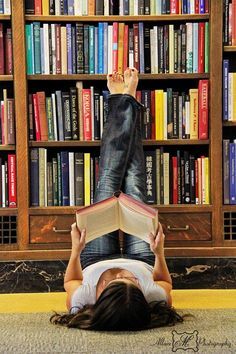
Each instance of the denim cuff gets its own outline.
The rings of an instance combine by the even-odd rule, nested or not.
[[[112,100],[116,98],[120,98],[124,97],[131,101],[131,103],[135,104],[139,107],[137,108],[145,109],[145,106],[134,98],[132,95],[128,94],[124,93],[126,94],[109,94],[108,99],[108,100]]]

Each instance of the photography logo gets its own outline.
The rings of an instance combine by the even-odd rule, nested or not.
[[[198,333],[200,333],[196,330],[190,333],[188,332],[179,333],[174,330],[173,332],[172,330],[172,351],[175,352],[178,350],[191,350],[191,349],[195,352],[197,352],[199,350],[198,345]]]

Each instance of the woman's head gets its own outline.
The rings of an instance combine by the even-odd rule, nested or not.
[[[71,314],[63,315],[55,314],[50,319],[52,323],[59,324],[69,327],[73,327],[82,329],[114,331],[131,330],[138,330],[167,325],[183,321],[182,317],[176,313],[176,311],[165,303],[166,302],[148,304],[140,288],[128,281],[114,280],[106,287],[99,297],[94,305],[87,305],[76,314],[75,315]]]

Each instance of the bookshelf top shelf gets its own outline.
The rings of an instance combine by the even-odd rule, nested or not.
[[[121,22],[123,21],[128,22],[133,21],[131,22],[139,21],[137,22],[152,21],[164,22],[173,21],[184,21],[209,20],[209,14],[196,14],[190,15],[192,14],[184,15],[163,15],[155,16],[151,15],[139,16],[141,15],[135,16],[121,16],[117,15],[103,16],[73,16],[63,15],[59,16],[53,15],[47,16],[39,15],[41,16],[33,15],[26,15],[25,18],[26,21],[59,22],[109,22],[116,21]]]
[[[13,216],[17,215],[18,211],[18,209],[16,208],[0,208],[0,216]]]
[[[13,81],[13,75],[0,75],[0,82],[3,81]]]
[[[236,121],[224,121],[223,124],[224,127],[230,127],[235,126],[236,128]]]
[[[61,75],[63,74],[57,75],[51,75],[53,74],[47,75],[40,74],[38,75],[29,75],[27,76],[28,80],[69,80],[84,81],[88,80],[92,81],[97,80],[105,80],[107,79],[106,74],[79,74]],[[179,73],[171,74],[167,73],[163,74],[141,74],[139,75],[139,79],[144,80],[156,80],[185,79],[209,79],[210,75],[207,73],[193,73],[195,74]]]
[[[224,52],[236,52],[236,46],[224,46]]]
[[[12,16],[8,15],[1,14],[0,17],[0,21],[9,20],[12,18],[10,17]]]
[[[14,146],[16,145],[0,145],[0,151],[14,151],[16,147]]]

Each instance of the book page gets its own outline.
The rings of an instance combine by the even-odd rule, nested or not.
[[[119,224],[118,203],[116,199],[113,201],[109,202],[109,204],[104,203],[104,206],[100,205],[99,208],[94,208],[90,210],[93,212],[83,213],[76,213],[76,222],[79,229],[82,230],[84,227],[86,230],[86,243],[115,230],[119,229]]]
[[[118,199],[120,204],[124,205],[130,209],[135,211],[141,214],[152,217],[156,217],[156,216],[158,213],[158,211],[145,203],[135,199],[129,195],[127,195],[123,193],[121,193]]]
[[[149,240],[148,235],[150,232],[155,233],[156,230],[158,225],[158,218],[156,213],[156,216],[149,216],[139,213],[138,212],[131,209],[127,206],[123,204],[120,204],[120,229],[126,233],[136,236],[149,243]]]

